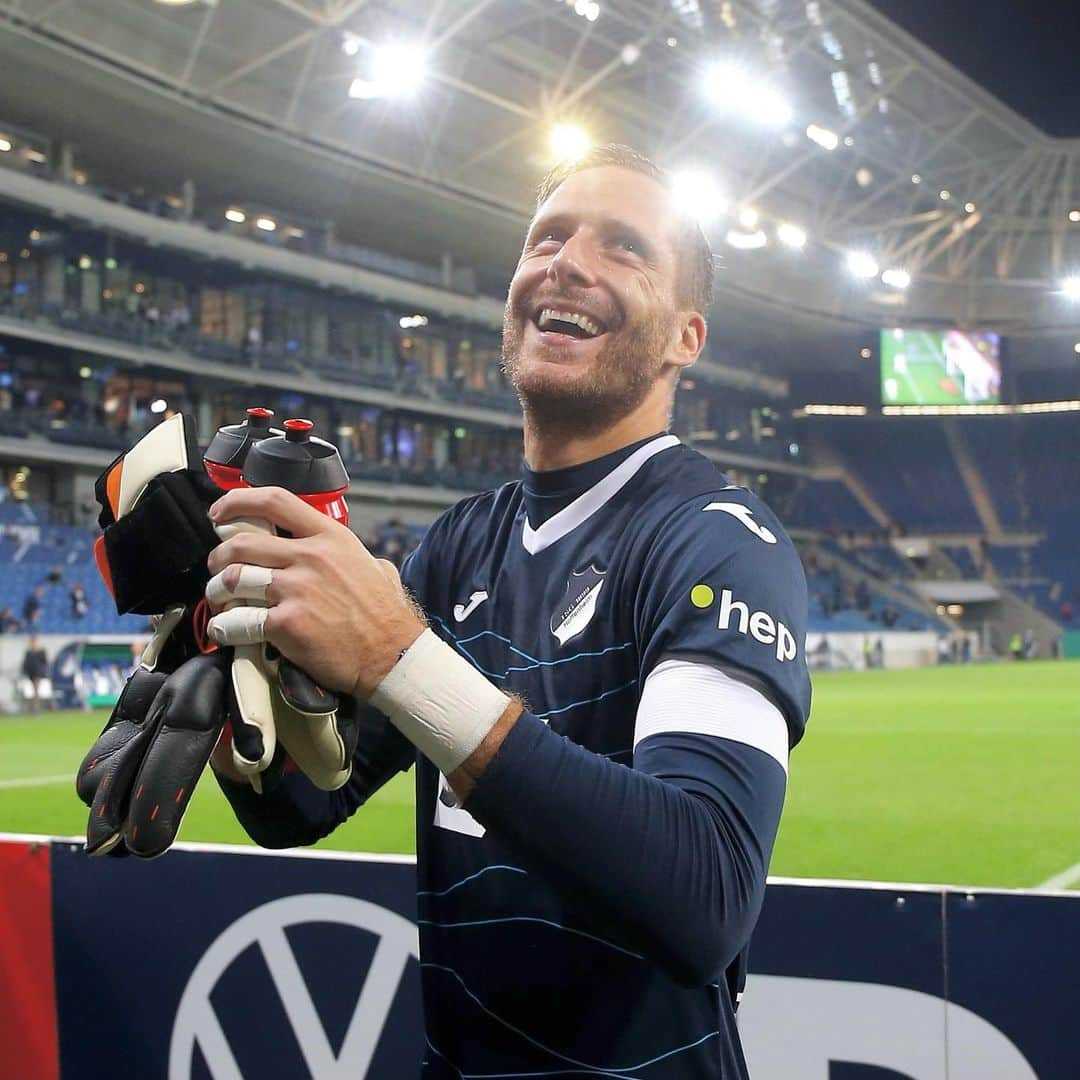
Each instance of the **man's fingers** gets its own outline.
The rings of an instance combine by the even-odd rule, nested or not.
[[[273,579],[273,572],[270,568],[247,564],[231,564],[211,578],[206,587],[205,593],[210,604],[216,611],[235,600],[252,600],[267,603],[267,591]]]
[[[220,645],[234,646],[260,643],[266,640],[266,623],[271,608],[243,606],[224,611],[212,617],[207,624],[208,632],[213,641]]]
[[[316,535],[330,528],[342,527],[295,495],[279,487],[233,489],[216,502],[212,508],[212,520],[217,524],[228,522],[240,518],[263,519],[297,537]]]
[[[217,574],[231,564],[248,564],[274,568],[283,568],[292,564],[295,555],[292,540],[266,533],[243,531],[235,534],[212,550],[206,562],[211,574]]]

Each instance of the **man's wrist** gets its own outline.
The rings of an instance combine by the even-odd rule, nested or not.
[[[407,649],[368,699],[446,776],[459,769],[479,747],[507,710],[511,699],[429,629],[425,629]]]

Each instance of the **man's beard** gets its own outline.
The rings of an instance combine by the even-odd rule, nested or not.
[[[505,312],[502,345],[502,367],[515,389],[527,417],[532,424],[546,431],[563,431],[568,434],[587,435],[606,430],[631,413],[642,403],[657,380],[664,366],[663,357],[675,327],[675,313],[657,314],[635,326],[624,326],[604,343],[585,371],[568,380],[561,370],[521,370],[526,321],[518,319],[508,304]]]

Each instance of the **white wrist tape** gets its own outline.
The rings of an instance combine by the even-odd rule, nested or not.
[[[426,629],[406,651],[368,699],[445,775],[449,775],[475,751],[509,705],[510,699],[430,629]]]

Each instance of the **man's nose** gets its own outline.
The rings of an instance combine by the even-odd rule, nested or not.
[[[586,288],[595,282],[595,254],[587,239],[578,232],[568,237],[549,265],[548,274],[558,285],[573,285]]]

